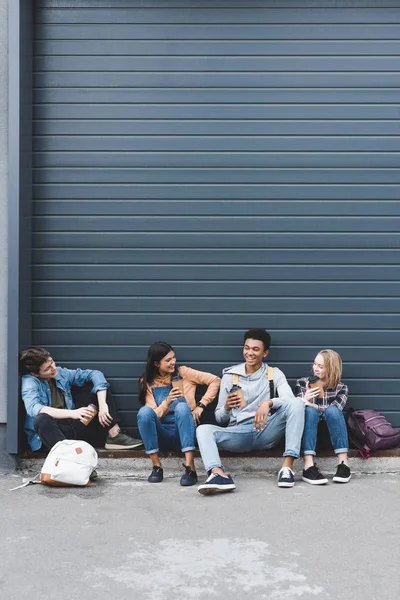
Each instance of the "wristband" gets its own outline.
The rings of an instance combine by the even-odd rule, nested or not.
[[[206,407],[202,402],[199,402],[198,406],[204,410]]]

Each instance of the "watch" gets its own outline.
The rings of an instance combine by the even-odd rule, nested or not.
[[[199,402],[198,406],[202,408],[203,410],[207,407],[201,402]]]

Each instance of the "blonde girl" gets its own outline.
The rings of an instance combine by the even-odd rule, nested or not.
[[[329,482],[319,470],[314,461],[315,451],[317,439],[318,425],[321,420],[326,420],[333,448],[338,460],[338,466],[332,481],[339,483],[347,483],[351,477],[350,469],[348,465],[348,439],[346,425],[343,412],[348,396],[348,386],[341,381],[342,369],[342,359],[336,351],[329,349],[324,349],[319,352],[315,358],[313,365],[314,378],[304,377],[296,381],[295,395],[303,400],[305,407],[305,423],[302,441],[302,451],[304,458],[303,480],[313,485],[323,485]]]

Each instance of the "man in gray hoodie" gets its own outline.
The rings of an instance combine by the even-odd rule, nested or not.
[[[225,473],[219,455],[218,448],[238,453],[269,449],[277,445],[285,434],[285,448],[283,465],[278,475],[278,487],[293,487],[294,483],[293,467],[295,458],[299,457],[300,447],[304,424],[304,404],[301,399],[295,397],[282,371],[275,367],[273,371],[273,397],[271,398],[271,386],[268,376],[268,365],[263,363],[269,352],[271,337],[264,329],[249,329],[244,336],[243,356],[246,362],[223,370],[223,374],[215,416],[218,423],[225,426],[202,425],[197,428],[197,438],[202,460],[209,475],[205,483],[197,487],[200,494],[210,494],[232,491],[236,487],[232,478]]]

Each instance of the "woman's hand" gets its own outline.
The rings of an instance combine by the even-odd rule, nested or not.
[[[170,393],[166,399],[168,406],[171,406],[172,403],[179,398],[183,397],[182,396],[181,390],[174,388],[173,387]]]
[[[192,412],[193,418],[196,426],[198,426],[200,423],[200,419],[203,412],[203,408],[199,406],[197,406]]]
[[[102,404],[99,408],[98,418],[101,425],[103,427],[109,426],[112,422],[113,421],[112,417],[109,412],[109,409],[107,403]]]
[[[303,401],[306,405],[313,404],[314,399],[318,398],[320,392],[319,388],[313,388],[307,387],[306,393],[305,394],[302,399],[303,399]]]

